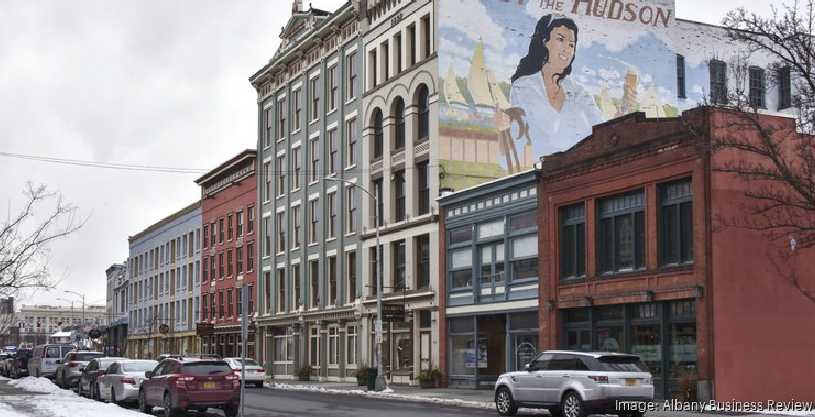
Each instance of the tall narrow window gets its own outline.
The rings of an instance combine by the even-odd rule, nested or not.
[[[396,121],[395,128],[394,149],[399,150],[405,147],[405,105],[403,100],[399,98],[395,106],[395,117]]]
[[[233,250],[228,248],[227,253],[227,276],[231,277],[232,275],[233,277]]]
[[[726,65],[723,61],[713,60],[710,63],[710,89],[711,101],[716,104],[723,104],[727,102],[727,88]]]
[[[578,204],[561,209],[561,278],[569,278],[585,276],[585,227],[584,204]]]
[[[301,95],[301,91],[302,90],[298,89],[293,92],[294,108],[294,119],[292,125],[293,132],[299,131],[301,127],[301,116],[302,110]]]
[[[225,252],[221,251],[218,258],[219,279],[223,279],[225,270],[224,253]]]
[[[225,232],[224,227],[224,217],[219,218],[219,243],[222,244],[224,243]],[[180,257],[180,252],[179,255]]]
[[[300,264],[292,265],[292,283],[294,288],[293,301],[292,305],[294,310],[298,310],[301,304],[300,275]]]
[[[419,215],[426,214],[430,212],[430,202],[429,165],[427,161],[416,164],[417,171],[418,197],[418,211]]]
[[[351,234],[355,233],[356,229],[356,202],[354,196],[354,187],[346,187],[346,206],[348,211],[347,220],[347,226],[346,233]]]
[[[254,270],[254,243],[249,243],[246,247],[246,251],[247,263],[246,269],[249,273],[250,272]]]
[[[406,171],[403,170],[394,172],[394,197],[396,222],[405,220],[406,216],[405,176],[404,178],[405,172]]]
[[[378,178],[380,179],[373,180],[374,190],[375,195],[378,203],[378,207],[375,207],[376,211],[376,224],[377,222],[379,227],[384,225],[384,207],[383,182],[383,178]]]
[[[314,199],[309,202],[310,208],[309,212],[310,220],[310,235],[309,244],[316,244],[318,241],[319,233],[319,217],[320,215],[318,211],[318,200]]]
[[[369,90],[374,88],[377,84],[377,52],[375,47],[374,49],[368,52],[368,86]]]
[[[310,80],[311,92],[311,98],[312,96],[311,105],[311,120],[313,121],[318,120],[319,116],[319,102],[320,98],[319,89],[319,77],[315,77]]]
[[[329,111],[333,111],[337,108],[339,84],[338,73],[338,67],[339,66],[335,65],[329,68],[330,86],[329,107]]]
[[[209,258],[205,257],[202,260],[203,265],[203,269],[202,280],[205,284],[208,280],[209,264]],[[160,277],[160,283],[162,279],[163,281],[163,277]],[[162,289],[164,288],[160,288],[160,290]],[[160,286],[163,287],[163,285]]]
[[[271,247],[272,221],[270,217],[264,217],[264,238],[263,253],[264,257],[270,256],[271,252]]]
[[[311,140],[311,164],[310,181],[315,182],[319,180],[319,158],[320,154],[319,143],[319,138],[315,138]]]
[[[417,288],[428,288],[430,283],[430,242],[429,235],[424,235],[416,238],[417,260]]]
[[[778,110],[787,108],[791,106],[791,75],[790,68],[788,65],[781,67],[778,71],[779,101]]]
[[[278,253],[285,251],[286,247],[286,234],[285,213],[281,212],[277,214],[277,222],[276,226],[278,231],[277,254]]]
[[[224,310],[224,293],[225,292],[221,291],[218,294],[218,311],[219,319],[223,320],[225,311]]]
[[[314,261],[310,261],[310,271],[309,271],[311,298],[310,308],[318,308],[320,300],[319,293],[319,265],[317,260],[312,260]]]
[[[278,101],[278,105],[277,109],[278,115],[278,140],[282,140],[285,136],[286,130],[286,103],[285,99],[283,99]]]
[[[273,131],[274,121],[274,107],[270,107],[265,110],[265,128],[264,147],[270,146],[271,140],[274,135]]]
[[[336,231],[336,193],[331,193],[327,195],[328,201],[328,217],[329,215],[328,224],[328,239],[336,237],[335,229]]]
[[[423,55],[424,59],[428,58],[432,53],[432,43],[431,34],[430,17],[425,15],[421,20],[422,29],[423,33],[422,37],[424,42],[423,49],[424,54]]]
[[[233,290],[229,289],[228,291],[227,289],[227,297],[226,295],[227,301],[227,314],[230,318],[234,316],[233,305]]]
[[[686,98],[685,87],[685,63],[684,56],[678,53],[676,56],[677,88],[677,96],[680,98]]]
[[[373,127],[374,129],[374,135],[373,154],[374,158],[381,158],[383,154],[384,143],[383,116],[382,112],[379,108],[375,110]]]
[[[244,212],[245,211],[241,210],[236,213],[237,237],[241,237],[243,236],[244,226]]]
[[[765,89],[765,71],[759,67],[751,66],[749,69],[749,99],[751,105],[757,108],[766,108]]]
[[[210,279],[214,281],[216,278],[216,259],[213,257],[210,258]],[[165,283],[165,291],[169,288],[169,287],[170,286]],[[167,279],[167,275],[165,273],[165,280]]]
[[[394,74],[399,74],[402,70],[402,51],[401,32],[397,32],[393,38],[394,50]]]
[[[285,155],[277,156],[277,162],[276,166],[277,174],[277,196],[279,197],[285,195],[286,173],[286,166]]]
[[[236,255],[236,274],[238,275],[242,275],[243,271],[243,248],[237,248],[235,255]]]
[[[402,291],[407,289],[406,278],[406,245],[404,240],[402,240],[392,244],[392,248],[394,256],[393,267],[393,281],[392,285],[394,291]]]
[[[228,241],[233,239],[234,229],[234,215],[230,214],[227,219],[227,223],[228,227],[227,232],[227,237]]]
[[[328,132],[329,150],[329,160],[328,173],[333,174],[337,172],[338,162],[338,146],[337,129],[333,129]]]
[[[416,36],[416,27],[415,23],[408,26],[407,30],[408,34],[407,43],[408,41],[408,54],[409,62],[408,60],[410,66],[414,65],[417,61],[416,46],[417,41]]]
[[[338,305],[337,294],[337,282],[336,265],[337,267],[336,256],[328,258],[328,303],[331,305]]]
[[[377,294],[379,282],[383,280],[384,267],[383,262],[378,261],[379,255],[382,251],[382,245],[380,245],[378,250],[374,247],[370,248],[370,254],[371,264],[379,266],[376,269],[372,268],[367,268],[370,272],[370,283],[369,287],[371,291],[371,295],[375,295]]]
[[[354,117],[346,122],[346,136],[348,147],[347,162],[347,166],[354,166],[356,163],[356,136],[355,125],[356,121]]]
[[[203,225],[203,239],[202,246],[203,248],[207,248],[209,246],[208,242],[209,238],[209,226],[210,225],[207,224]],[[163,257],[163,249],[161,253],[162,257]],[[161,261],[163,265],[163,259]]]
[[[423,85],[420,90],[418,98],[418,140],[420,141],[429,137],[429,95],[428,88]]]
[[[390,58],[388,41],[381,43],[380,48],[381,55],[380,58],[380,64],[382,69],[381,74],[383,77],[381,81],[383,82],[387,81],[390,77],[391,73],[390,72],[389,60]]]
[[[247,234],[253,234],[254,228],[254,207],[252,206],[248,206],[247,209]]]
[[[263,300],[265,304],[265,310],[266,314],[270,314],[272,311],[272,301],[271,294],[273,283],[271,273],[271,271],[264,271],[264,298]]]
[[[356,251],[349,251],[347,254],[347,264],[348,272],[347,270],[348,284],[349,302],[355,302],[358,298],[357,286],[356,277]]]
[[[693,263],[693,219],[692,210],[693,194],[691,178],[660,185],[660,226],[659,231],[660,265],[676,265]]]
[[[285,269],[280,267],[277,272],[278,277],[277,282],[278,291],[277,308],[277,312],[285,312],[286,298],[285,296],[286,292],[286,288]]]
[[[356,52],[353,53],[348,54],[346,58],[347,66],[346,64],[347,74],[348,78],[346,87],[347,97],[347,101],[354,100],[356,93],[355,85],[357,76],[356,62]]]
[[[269,201],[271,196],[271,179],[272,171],[270,162],[265,162],[263,165],[263,174],[265,179],[263,197],[265,201]],[[213,237],[216,232],[213,227]],[[215,243],[214,237],[213,244]]]
[[[292,148],[291,154],[293,170],[292,177],[292,190],[296,190],[300,188],[300,177],[301,173],[300,156],[300,147]]]
[[[301,228],[300,207],[299,205],[292,207],[292,221],[293,225],[292,242],[292,248],[300,248],[300,232]]]
[[[613,272],[645,268],[645,216],[644,191],[643,191],[602,199],[599,204],[600,218],[600,226],[598,232],[598,256],[601,272]]]

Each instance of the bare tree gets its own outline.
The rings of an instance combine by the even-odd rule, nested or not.
[[[83,226],[86,220],[78,217],[78,208],[64,201],[61,194],[48,191],[44,185],[36,186],[28,182],[24,191],[25,201],[22,210],[0,226],[0,296],[6,297],[16,294],[23,289],[50,289],[55,285],[48,267],[51,254],[51,244],[76,232]]]
[[[791,4],[784,4],[780,9],[774,8],[770,17],[762,17],[743,8],[732,10],[723,21],[731,39],[747,50],[732,60],[730,68],[735,89],[726,93],[725,100],[711,98],[727,116],[716,131],[722,133],[705,139],[713,152],[726,152],[737,157],[720,159],[727,161],[713,166],[713,170],[731,174],[745,183],[745,202],[742,206],[743,215],[737,218],[716,218],[718,226],[740,227],[762,232],[776,244],[773,252],[768,254],[775,271],[805,297],[815,303],[815,283],[798,269],[797,254],[815,247],[815,140],[815,79],[812,74],[815,55],[813,48],[814,0],[795,1]],[[779,106],[795,116],[795,122],[764,118],[759,115],[767,103],[763,94],[767,84],[790,94],[779,94]],[[764,72],[748,65],[751,55],[760,55],[772,61],[767,76],[756,81],[753,76]]]

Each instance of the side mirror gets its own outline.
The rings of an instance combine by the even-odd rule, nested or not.
[[[61,360],[59,359],[54,362],[57,364],[61,364]]]
[[[528,364],[527,364],[524,366],[524,370],[527,371],[531,370],[530,369],[530,365]]]
[[[146,371],[145,374],[145,378],[152,378],[153,374],[153,371]]]

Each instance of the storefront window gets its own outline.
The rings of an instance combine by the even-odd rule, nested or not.
[[[597,350],[607,352],[622,352],[625,346],[624,333],[624,329],[622,325],[618,326],[612,325],[597,325],[596,332]]]
[[[648,368],[654,379],[655,392],[662,392],[662,378],[663,374],[662,365],[662,346],[660,340],[660,324],[636,324],[631,326],[631,344],[630,353],[639,355],[642,361]]]
[[[523,370],[525,365],[529,364],[537,355],[538,351],[538,334],[526,334],[524,335],[515,336],[514,349],[514,356],[515,370]]]
[[[394,357],[395,361],[394,366],[394,370],[410,370],[411,366],[412,348],[409,333],[396,333],[393,335],[394,341]]]
[[[471,334],[467,335],[455,335],[450,337],[451,353],[451,374],[460,376],[471,375],[475,375],[475,341]]]
[[[451,289],[464,288],[472,287],[472,249],[469,248],[451,251]]]
[[[512,257],[511,261],[512,275],[512,280],[534,279],[538,278],[537,235],[530,235],[519,238],[515,238],[511,240]]]

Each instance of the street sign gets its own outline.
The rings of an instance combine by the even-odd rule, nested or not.
[[[376,320],[375,323],[375,331],[381,333],[383,329],[382,321],[378,320]]]
[[[88,336],[91,338],[95,339],[100,337],[101,335],[101,331],[99,330],[92,330],[88,332]]]
[[[167,334],[169,331],[169,327],[168,325],[163,323],[159,325],[158,329],[161,334]]]
[[[404,304],[382,304],[382,320],[386,322],[405,322],[405,308]]]
[[[380,344],[378,343],[382,343],[382,332],[377,332],[375,335],[375,343]]]

